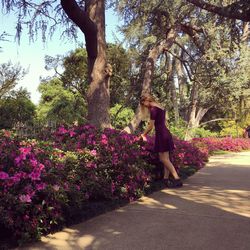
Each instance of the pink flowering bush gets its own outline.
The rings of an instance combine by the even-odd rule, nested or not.
[[[1,238],[10,238],[13,242],[17,239],[20,243],[40,238],[40,236],[61,228],[62,226],[77,222],[87,214],[90,203],[110,201],[114,202],[125,201],[133,201],[152,188],[158,170],[162,168],[157,155],[153,151],[153,138],[149,137],[149,141],[145,143],[136,136],[110,129],[100,131],[90,125],[68,127],[61,126],[53,133],[41,133],[39,140],[21,140],[14,137],[7,131],[0,132],[0,224]],[[191,166],[195,171],[203,167],[208,158],[208,149],[199,150],[193,143],[182,141],[175,138],[176,149],[171,157],[174,164],[180,172]]]
[[[195,138],[192,140],[192,144],[197,147],[201,150],[210,154],[211,154],[216,151],[229,151],[238,152],[244,150],[249,150],[250,148],[250,141],[249,139],[241,138],[233,138],[229,137],[221,138],[214,138],[210,137],[212,138]]]
[[[144,190],[151,180],[150,174],[152,166],[145,161],[145,157],[149,156],[149,152],[142,150],[143,146],[141,141],[134,135],[120,134],[115,130],[97,131],[94,127],[86,125],[67,129],[61,126],[50,138],[51,142],[37,141],[33,140],[21,141],[11,137],[6,131],[0,134],[0,210],[1,214],[0,223],[1,237],[11,238],[11,240],[19,240],[19,243],[37,239],[42,235],[57,229],[74,221],[87,203],[98,200],[135,200],[143,194]]]
[[[57,163],[53,159],[53,148],[45,143],[40,145],[33,141],[22,142],[4,135],[0,135],[0,210],[1,216],[0,221],[1,237],[9,237],[13,240],[18,239],[22,241],[39,238],[43,233],[57,229],[57,225],[63,221],[61,204],[64,203],[65,196],[61,195],[60,192],[54,192],[54,186],[61,181],[58,177],[59,172]]]

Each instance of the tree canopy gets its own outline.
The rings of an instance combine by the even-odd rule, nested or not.
[[[248,91],[250,82],[248,61],[249,55],[249,6],[246,1],[217,0],[210,3],[201,0],[141,1],[85,1],[47,1],[38,4],[34,1],[2,1],[3,10],[7,11],[18,10],[17,31],[19,35],[24,24],[29,24],[31,39],[35,38],[37,30],[42,30],[43,40],[56,29],[57,25],[64,25],[64,33],[70,37],[75,37],[77,26],[85,35],[86,48],[80,48],[66,56],[60,56],[56,58],[47,57],[47,66],[55,69],[57,73],[55,78],[43,82],[40,89],[44,94],[40,105],[58,107],[50,110],[51,114],[59,114],[59,108],[62,106],[60,119],[66,117],[67,107],[71,101],[73,104],[78,97],[81,101],[81,106],[84,111],[80,113],[92,123],[100,127],[110,126],[109,108],[115,106],[117,111],[126,106],[135,110],[139,95],[144,92],[152,92],[165,106],[169,112],[168,117],[177,124],[185,121],[187,127],[191,129],[213,120],[229,117],[242,117],[247,106],[249,95]],[[126,49],[116,44],[106,44],[105,37],[105,9],[108,4],[113,6],[124,22],[121,29],[125,37]],[[139,108],[132,119],[134,128],[140,123]],[[64,69],[62,73],[60,67]]]
[[[13,89],[15,88],[18,83],[19,79],[20,81],[26,73],[26,72],[19,64],[15,65],[14,66],[11,62],[7,62],[7,63],[0,64],[0,99],[4,97],[7,94]]]
[[[214,4],[209,3],[202,0],[187,0],[188,2],[193,4],[198,7],[199,7],[208,11],[219,15],[223,17],[234,19],[238,19],[243,21],[248,22],[250,21],[250,5],[248,0],[242,0],[231,2],[233,1],[218,1],[218,5]],[[222,2],[226,2],[226,5],[220,6],[219,6]]]

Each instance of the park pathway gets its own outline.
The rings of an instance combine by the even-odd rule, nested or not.
[[[250,152],[241,152],[215,156],[211,157],[207,166],[185,181],[183,189],[166,189],[154,193],[148,197],[144,197],[138,201],[116,210],[102,215],[49,236],[42,238],[42,242],[23,248],[27,250],[85,250],[171,250],[250,250]]]

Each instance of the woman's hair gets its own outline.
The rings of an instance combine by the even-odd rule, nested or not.
[[[150,119],[150,113],[148,109],[148,108],[143,105],[144,101],[154,102],[158,103],[152,95],[148,94],[143,94],[142,96],[141,94],[140,101],[140,106],[141,120],[145,121]]]
[[[146,101],[153,102],[157,102],[153,96],[149,94],[143,94],[142,96],[141,94],[140,100],[140,104],[143,105],[143,102]]]

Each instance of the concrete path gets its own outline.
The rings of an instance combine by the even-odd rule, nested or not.
[[[84,250],[166,250],[250,250],[250,152],[242,152],[211,157],[206,167],[193,176],[186,180],[183,188],[174,190],[165,189],[117,210],[101,215],[90,220],[44,238],[38,244],[34,244],[30,247],[25,247],[25,250]]]

